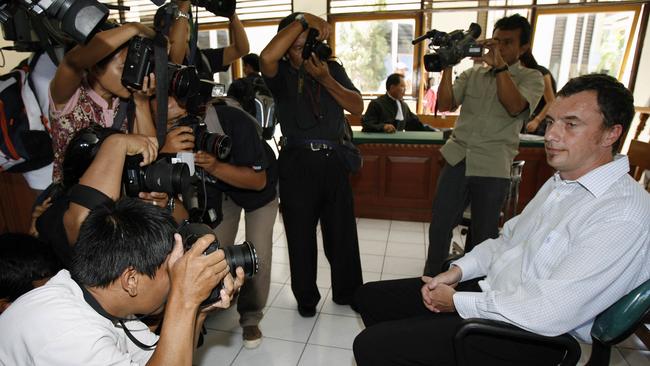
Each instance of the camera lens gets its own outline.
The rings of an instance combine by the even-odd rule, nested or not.
[[[426,71],[433,72],[438,72],[442,71],[443,68],[440,55],[438,54],[428,54],[423,57],[423,58],[425,69]]]
[[[196,144],[200,150],[206,151],[212,153],[220,160],[225,160],[228,156],[230,152],[231,148],[231,140],[229,136],[217,133],[210,133],[204,130],[199,133],[199,136],[196,136],[197,144]]]
[[[183,105],[190,98],[198,93],[199,89],[200,80],[194,67],[182,67],[172,64],[168,66],[169,73],[169,94],[175,96]]]
[[[177,163],[173,164],[163,160],[160,160],[155,163],[145,168],[144,179],[146,191],[159,192],[165,192],[171,194],[176,194],[181,193],[186,189],[189,184],[190,178],[189,167],[183,163]]]
[[[242,267],[247,277],[250,278],[254,276],[258,271],[259,267],[258,259],[254,245],[248,241],[244,241],[242,244],[238,245],[229,246],[222,248],[224,250],[226,259],[229,265],[232,276],[236,276],[236,267]]]

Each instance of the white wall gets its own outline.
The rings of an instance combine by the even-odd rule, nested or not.
[[[8,72],[12,69],[19,64],[20,61],[29,57],[29,53],[21,53],[13,51],[6,51],[6,50],[1,52],[5,55],[4,56],[5,62],[4,67],[0,67],[0,75],[4,74]],[[0,47],[10,46],[13,45],[13,42],[6,41],[3,37],[0,37]],[[0,57],[0,63],[1,61],[1,55]]]
[[[650,83],[647,81],[650,81],[650,27],[647,28],[645,37],[641,57],[637,74],[634,92],[635,106],[650,106]]]
[[[294,11],[299,12],[308,12],[326,19],[327,16],[327,0],[293,0],[293,7]]]

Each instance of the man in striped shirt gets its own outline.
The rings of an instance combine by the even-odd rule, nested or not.
[[[628,157],[614,154],[634,115],[633,97],[625,87],[611,76],[593,74],[571,79],[560,92],[548,111],[545,144],[548,163],[558,171],[544,185],[520,215],[506,222],[500,237],[487,240],[453,264],[449,270],[434,277],[375,282],[364,285],[354,299],[367,327],[355,340],[354,349],[358,365],[390,365],[403,364],[454,365],[453,337],[457,326],[464,318],[480,318],[504,321],[529,331],[548,336],[569,333],[581,341],[591,342],[589,333],[595,317],[625,294],[650,278],[650,196],[629,175]],[[474,350],[485,356],[483,364],[558,364],[564,352],[550,348],[483,337],[472,345]]]

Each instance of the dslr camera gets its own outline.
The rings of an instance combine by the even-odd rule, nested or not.
[[[236,0],[191,0],[191,4],[202,7],[216,15],[229,18],[233,15],[236,9]]]
[[[251,242],[247,241],[237,245],[222,247],[217,239],[206,249],[205,254],[209,254],[219,249],[223,250],[225,254],[225,258],[230,270],[231,276],[236,277],[236,267],[242,267],[245,273],[247,278],[251,278],[258,272],[259,264],[255,248]],[[180,226],[179,233],[182,238],[185,251],[189,250],[198,239],[207,234],[214,234],[211,228],[205,224],[195,223],[190,223],[186,221]],[[208,298],[201,303],[201,306],[205,306],[210,305],[220,300],[220,290],[225,287],[221,281],[212,291]]]
[[[458,64],[464,57],[482,57],[484,50],[483,46],[478,44],[475,40],[481,35],[481,27],[476,23],[471,23],[467,31],[458,30],[448,33],[433,29],[412,41],[412,44],[416,44],[427,38],[431,41],[429,46],[434,52],[423,57],[425,69],[430,72],[439,72],[448,67]]]
[[[143,159],[142,155],[136,155],[132,156],[127,156],[124,164],[123,177],[124,190],[129,197],[138,197],[139,192],[164,192],[173,195],[181,194],[185,195],[190,186],[191,178],[188,165],[184,163],[171,163],[167,157],[162,157],[153,163],[143,167],[139,165]]]
[[[178,120],[175,124],[176,127],[183,126],[187,126],[192,128],[195,139],[195,149],[208,152],[216,156],[219,160],[224,161],[228,158],[231,148],[231,140],[229,136],[224,134],[209,132],[205,123],[200,117],[190,114]]]
[[[326,43],[317,40],[319,33],[316,29],[310,27],[302,52],[302,56],[303,60],[307,60],[311,58],[311,54],[314,53],[320,60],[325,61],[329,59],[332,55],[332,51],[330,47]]]
[[[154,69],[154,42],[150,39],[137,36],[130,40],[121,80],[123,85],[138,90],[142,90],[144,77],[150,74]],[[200,87],[200,81],[196,69],[192,66],[186,66],[168,63],[169,94],[175,96],[178,100],[183,102],[198,94]]]

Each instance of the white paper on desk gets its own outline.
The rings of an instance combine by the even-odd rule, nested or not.
[[[544,136],[542,136],[531,134],[521,134],[520,132],[519,137],[521,141],[544,141]]]

